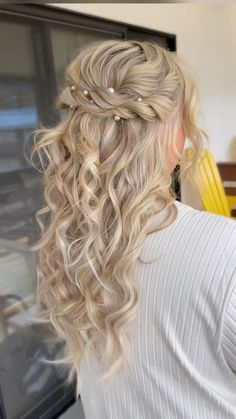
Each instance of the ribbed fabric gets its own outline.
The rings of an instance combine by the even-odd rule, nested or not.
[[[233,287],[232,292],[228,301],[227,307],[225,311],[225,317],[223,323],[221,343],[223,350],[225,358],[235,374],[236,374],[236,287]]]
[[[124,372],[108,383],[92,381],[99,375],[99,367],[95,359],[91,359],[89,367],[83,361],[81,365],[81,399],[86,419],[236,419],[236,372],[236,341],[236,223],[232,219],[198,210],[177,201],[178,216],[170,226],[147,236],[142,249],[141,257],[148,262],[159,257],[155,263],[143,264],[137,260],[135,276],[140,285],[141,301],[138,315],[131,326],[131,343],[133,362],[132,369]]]

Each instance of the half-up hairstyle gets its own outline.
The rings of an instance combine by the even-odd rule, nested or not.
[[[64,116],[57,126],[35,130],[31,159],[36,151],[43,166],[43,179],[45,206],[36,212],[36,218],[41,230],[40,240],[32,248],[39,251],[37,295],[43,307],[42,315],[55,329],[58,335],[65,343],[65,360],[70,366],[69,380],[76,377],[78,397],[79,388],[80,361],[84,355],[89,361],[89,353],[94,353],[104,369],[104,378],[111,377],[127,359],[130,364],[129,350],[128,325],[135,318],[139,305],[140,294],[134,276],[134,267],[137,259],[144,263],[139,257],[145,237],[150,233],[147,228],[150,217],[163,210],[167,210],[167,218],[154,231],[165,228],[174,221],[177,215],[176,196],[171,187],[172,177],[168,169],[168,154],[175,148],[175,139],[181,123],[193,149],[192,155],[187,159],[180,157],[180,180],[184,176],[190,179],[198,161],[206,133],[197,126],[199,103],[197,90],[185,64],[175,53],[164,49],[153,42],[107,40],[93,42],[83,47],[66,70],[64,87],[57,99],[57,105]],[[156,210],[156,203],[162,203],[162,209]],[[115,120],[113,115],[118,115],[121,119]]]

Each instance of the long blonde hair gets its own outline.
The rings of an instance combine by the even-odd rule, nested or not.
[[[77,396],[79,391],[80,360],[93,352],[104,368],[104,378],[110,377],[129,359],[127,325],[135,318],[139,305],[139,291],[134,276],[134,268],[147,233],[148,220],[157,213],[155,203],[162,203],[163,209],[168,209],[168,217],[153,231],[158,231],[172,223],[177,215],[176,196],[171,187],[172,178],[168,168],[168,152],[174,148],[177,132],[182,122],[186,136],[193,145],[193,153],[188,160],[180,158],[180,181],[183,176],[191,177],[207,134],[197,126],[199,105],[198,92],[184,62],[175,53],[164,49],[153,42],[107,40],[92,42],[84,47],[66,69],[65,85],[57,99],[58,108],[65,114],[57,126],[46,128],[42,127],[35,131],[31,157],[37,152],[43,169],[43,179],[45,206],[36,212],[36,218],[41,230],[41,238],[32,249],[39,250],[38,275],[38,297],[43,306],[43,316],[55,329],[58,335],[65,343],[65,361],[70,365],[70,379],[77,378]],[[114,114],[120,116],[119,122],[113,119]],[[114,92],[109,91],[108,87],[114,87]]]

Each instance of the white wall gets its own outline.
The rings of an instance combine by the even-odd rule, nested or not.
[[[200,126],[206,130],[209,136],[209,146],[217,161],[236,160],[236,4],[232,3],[216,4],[202,4],[198,3],[192,4],[181,3],[177,4],[101,4],[54,4],[53,6],[69,9],[75,11],[129,23],[176,34],[177,38],[177,51],[187,62],[198,85],[201,101]]]

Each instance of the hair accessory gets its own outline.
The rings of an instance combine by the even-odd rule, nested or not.
[[[143,98],[139,97],[138,96],[137,101],[141,102],[143,100],[141,99]]]
[[[110,88],[106,89],[112,93],[116,92],[115,91],[113,87],[108,87]]]
[[[121,119],[119,115],[115,114],[114,116],[113,114],[113,119],[116,121],[120,121],[120,119]],[[89,92],[86,88],[84,91],[83,89],[83,94],[86,96],[90,95],[89,94]],[[115,91],[113,87],[109,87],[107,90],[112,93],[116,92]],[[71,85],[70,89],[72,90],[70,91],[74,91],[76,89],[74,85]],[[70,108],[74,108],[74,105],[70,105]],[[93,103],[93,101],[94,100],[90,99],[90,102]],[[143,100],[140,98],[138,98],[138,100]]]
[[[121,119],[119,115],[115,114],[114,116],[113,114],[113,119],[116,121],[120,121],[120,119]],[[109,87],[107,90],[112,93],[116,92],[115,91],[113,87]]]

